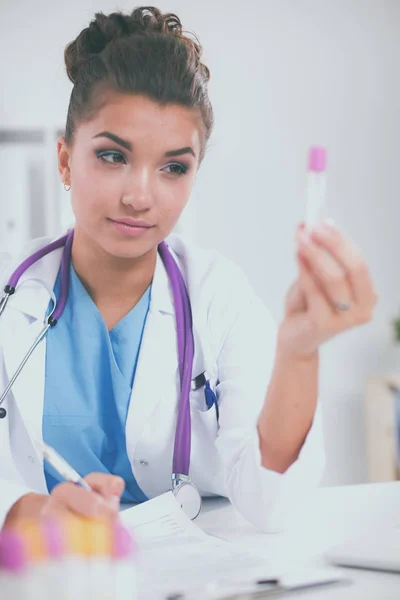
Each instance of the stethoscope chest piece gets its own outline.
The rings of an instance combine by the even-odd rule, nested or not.
[[[178,503],[179,503],[182,509],[189,518],[193,521],[198,516],[201,510],[202,499],[200,494],[195,485],[191,482],[190,477],[180,474],[178,475],[174,474],[172,478],[172,490]]]

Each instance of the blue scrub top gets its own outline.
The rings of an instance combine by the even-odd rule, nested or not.
[[[119,475],[125,480],[126,486],[122,499],[126,502],[142,502],[148,500],[138,485],[132,471],[126,448],[125,426],[140,347],[150,302],[151,286],[134,308],[109,332],[100,312],[80,281],[71,262],[69,295],[65,309],[56,326],[47,333],[45,387],[43,421],[43,440],[52,446],[83,476],[95,471]],[[62,479],[45,460],[45,477],[49,492]],[[60,290],[60,272],[53,289],[58,301]],[[50,302],[48,314],[52,306]]]

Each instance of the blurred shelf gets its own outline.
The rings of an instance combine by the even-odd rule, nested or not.
[[[0,213],[2,217],[0,221],[0,248],[12,253],[18,252],[30,238],[57,235],[71,225],[74,219],[70,203],[70,196],[66,194],[61,183],[58,172],[56,144],[58,137],[63,134],[63,128],[2,128],[0,130]]]
[[[398,374],[381,374],[371,376],[367,378],[365,401],[365,424],[368,468],[368,482],[383,482],[399,480],[399,449],[400,423],[398,418],[400,405],[400,373]]]

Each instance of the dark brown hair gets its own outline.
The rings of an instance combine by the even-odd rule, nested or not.
[[[173,104],[199,109],[204,129],[204,141],[200,160],[204,157],[205,147],[213,128],[213,111],[208,96],[207,86],[210,75],[208,68],[201,61],[202,49],[197,39],[184,35],[179,18],[173,14],[163,14],[155,7],[139,7],[129,15],[117,12],[107,15],[97,13],[93,21],[65,48],[65,63],[68,76],[74,85],[71,95],[68,111],[65,136],[67,144],[72,144],[75,130],[78,123],[90,118],[101,105],[105,97],[104,92],[111,91],[133,94],[142,94],[164,105]]]

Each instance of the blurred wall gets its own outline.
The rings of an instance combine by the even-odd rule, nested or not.
[[[294,250],[294,229],[304,213],[306,153],[310,144],[325,144],[329,153],[327,214],[360,245],[374,276],[380,299],[374,323],[335,339],[322,350],[321,392],[328,458],[325,484],[358,482],[366,479],[363,412],[364,383],[367,373],[400,369],[391,339],[390,320],[400,308],[400,278],[398,272],[400,211],[398,177],[400,127],[399,110],[400,3],[396,0],[274,0],[219,1],[161,0],[158,7],[179,14],[185,28],[196,32],[205,48],[204,59],[211,69],[210,93],[215,108],[216,128],[185,219],[185,227],[201,245],[215,248],[242,265],[256,289],[278,320],[282,317],[283,296],[295,275]],[[126,2],[117,5],[111,0],[71,0],[67,3],[40,0],[30,3],[16,0],[0,3],[0,80],[3,86],[0,101],[0,127],[63,127],[71,87],[63,68],[63,47],[86,25],[95,11],[134,8]],[[3,216],[10,200],[6,185],[0,193],[0,212]]]

